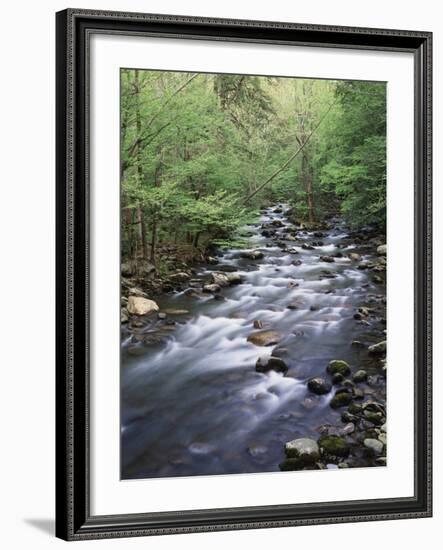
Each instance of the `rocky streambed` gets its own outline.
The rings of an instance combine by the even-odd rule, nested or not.
[[[226,250],[192,271],[179,271],[172,277],[174,289],[153,297],[127,279],[123,279],[122,310],[121,395],[122,479],[375,466],[386,465],[386,299],[385,292],[386,248],[384,238],[369,228],[351,232],[338,217],[321,226],[304,226],[296,222],[284,204],[264,209],[259,223],[243,228],[249,248]]]

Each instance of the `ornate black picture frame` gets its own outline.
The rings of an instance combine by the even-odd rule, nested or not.
[[[432,514],[431,434],[431,150],[431,54],[432,34],[427,32],[311,25],[273,22],[214,19],[192,17],[68,9],[57,14],[56,58],[57,74],[57,127],[56,174],[57,198],[56,353],[56,535],[65,540],[151,535],[209,531],[428,517]],[[153,513],[94,516],[90,513],[89,426],[89,272],[89,74],[89,39],[94,33],[177,37],[181,38],[311,46],[323,48],[349,48],[413,53],[415,66],[415,374],[415,491],[413,497],[287,505],[268,505],[261,503],[251,507]]]

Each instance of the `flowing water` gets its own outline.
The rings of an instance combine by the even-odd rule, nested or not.
[[[374,284],[368,271],[358,269],[347,253],[358,250],[349,238],[343,223],[338,220],[321,237],[322,245],[310,250],[303,249],[301,243],[321,240],[310,232],[298,231],[296,241],[285,240],[293,227],[283,214],[270,207],[262,215],[260,223],[244,228],[253,234],[249,240],[251,250],[262,250],[264,259],[252,260],[240,257],[242,250],[229,250],[219,257],[219,265],[201,267],[196,277],[204,281],[209,280],[211,271],[234,271],[242,275],[244,283],[221,290],[225,300],[216,300],[212,294],[196,297],[183,292],[156,298],[161,310],[184,309],[189,313],[167,316],[177,322],[166,341],[143,349],[124,331],[122,338],[121,404],[122,479],[276,471],[284,458],[284,443],[298,437],[319,437],[318,427],[324,424],[340,424],[340,412],[328,406],[332,395],[317,396],[307,391],[306,380],[313,376],[325,376],[325,368],[331,359],[346,359],[356,371],[361,366],[369,367],[366,351],[350,345],[354,339],[371,344],[380,340],[384,327],[357,323],[353,316],[357,307],[367,302],[368,296],[384,294],[383,286]],[[255,365],[259,357],[269,355],[277,347],[290,369],[285,376],[274,371],[264,374],[256,372]],[[247,336],[256,331],[253,321],[262,321],[263,327],[278,331],[283,337],[277,346],[259,347],[247,341]],[[282,222],[275,235],[289,247],[289,252],[276,244],[276,238],[262,237],[260,226],[276,220]],[[340,251],[344,256],[329,264],[319,259],[321,255],[331,255]],[[298,309],[286,308],[296,300]]]

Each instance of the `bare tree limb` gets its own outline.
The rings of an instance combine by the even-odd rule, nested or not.
[[[314,127],[305,140],[295,152],[294,154],[290,156],[284,164],[268,178],[265,182],[261,184],[251,193],[243,200],[243,204],[247,202],[260,191],[278,175],[286,169],[304,148],[307,144],[315,132],[329,113],[331,109],[335,102],[332,102],[324,114],[319,121]]]
[[[138,136],[129,147],[127,151],[127,156],[130,157],[139,146],[145,145],[145,140],[150,140],[151,136],[145,134],[146,130],[148,130],[156,119],[164,110],[168,103],[177,95],[197,77],[200,73],[197,73],[192,76],[174,91],[166,100],[160,108],[151,118],[147,124],[145,129],[144,135]],[[161,128],[163,129],[167,127],[167,124]],[[154,135],[157,136],[161,130]]]

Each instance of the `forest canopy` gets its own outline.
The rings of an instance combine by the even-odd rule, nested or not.
[[[122,254],[124,259],[150,261],[157,270],[162,270],[162,249],[175,246],[185,259],[192,259],[209,244],[222,245],[232,242],[238,228],[256,215],[261,206],[279,202],[288,203],[297,219],[312,225],[335,215],[341,215],[350,226],[375,225],[384,230],[386,218],[386,85],[381,82],[342,81],[156,71],[124,69],[121,73],[121,174],[122,196]]]

